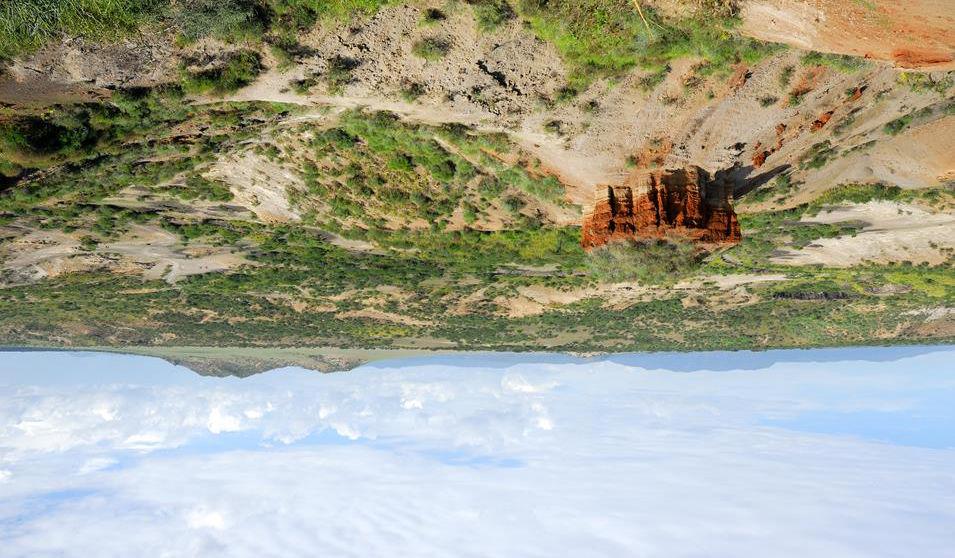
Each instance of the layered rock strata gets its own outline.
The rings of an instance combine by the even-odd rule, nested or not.
[[[731,204],[732,187],[729,182],[719,177],[713,180],[705,170],[698,167],[691,167],[684,169],[646,170],[633,173],[623,185],[598,188],[593,210],[584,217],[581,243],[586,250],[618,240],[660,238],[676,235],[705,244],[731,244],[739,242],[741,238],[738,221]]]

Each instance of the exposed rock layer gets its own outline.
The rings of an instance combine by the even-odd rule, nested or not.
[[[712,180],[706,171],[698,167],[636,172],[621,186],[609,186],[598,189],[593,210],[585,216],[582,229],[582,246],[587,249],[601,246],[615,240],[650,238],[662,238],[669,235],[678,235],[703,243],[723,244],[739,242],[741,237],[737,218],[730,202],[732,186],[719,177]]]

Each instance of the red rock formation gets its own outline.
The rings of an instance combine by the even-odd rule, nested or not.
[[[811,125],[810,128],[810,132],[816,132],[825,126],[831,119],[835,111],[831,110],[821,114]]]
[[[633,173],[623,185],[602,187],[597,193],[594,209],[585,216],[582,229],[582,246],[587,250],[615,240],[659,238],[675,234],[703,243],[722,244],[739,242],[741,237],[738,222],[730,202],[732,186],[720,180],[712,180],[704,170],[694,166],[687,169],[644,170]]]
[[[754,154],[752,160],[753,167],[758,169],[766,162],[767,158],[782,148],[784,141],[783,133],[787,130],[786,124],[780,123],[775,127],[776,135],[776,141],[774,146],[768,149],[762,150],[762,143],[758,141],[754,148]]]

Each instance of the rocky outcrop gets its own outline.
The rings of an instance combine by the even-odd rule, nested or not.
[[[694,241],[711,244],[730,244],[739,242],[741,237],[738,221],[730,201],[732,192],[731,184],[720,177],[711,178],[706,171],[697,166],[684,169],[644,170],[633,173],[623,185],[602,187],[598,189],[593,210],[585,216],[582,228],[582,245],[586,250],[617,240],[652,238],[662,238],[672,235],[682,236]]]

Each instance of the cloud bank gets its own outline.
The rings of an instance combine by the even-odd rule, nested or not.
[[[954,348],[872,350],[879,358],[851,361],[829,353],[815,362],[802,351],[767,362],[765,353],[732,369],[705,353],[681,358],[680,372],[659,368],[660,359],[620,358],[588,362],[539,357],[469,357],[385,363],[331,376],[287,368],[243,380],[204,378],[154,359],[67,353],[0,353],[0,554],[4,556],[498,556],[797,557],[950,556],[955,539],[955,395]]]

